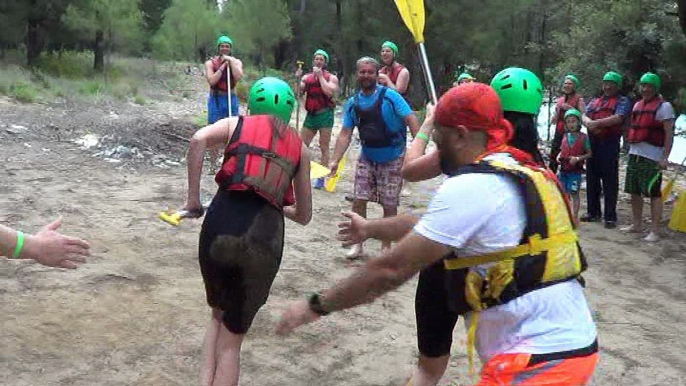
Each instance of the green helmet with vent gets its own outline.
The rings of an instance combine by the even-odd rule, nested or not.
[[[327,65],[328,64],[330,59],[329,60],[329,55],[325,50],[321,49],[317,49],[314,53],[313,56],[320,55],[324,56],[326,60]]]
[[[494,76],[490,84],[495,90],[499,96],[504,111],[520,112],[531,114],[538,114],[543,98],[543,87],[539,78],[532,72],[523,68],[511,67],[503,70]]]
[[[217,40],[216,45],[218,46],[222,44],[229,44],[232,48],[233,46],[233,42],[231,38],[225,35],[221,35]]]
[[[398,48],[396,44],[390,41],[384,41],[386,42],[382,43],[382,48],[386,47],[392,50],[394,54],[394,56],[397,56],[398,54]]]
[[[569,109],[564,115],[564,117],[565,119],[570,116],[574,116],[581,120],[582,116],[580,111],[576,109]]]
[[[474,80],[474,78],[471,74],[464,72],[457,77],[457,81],[458,83],[464,80]]]
[[[256,115],[266,114],[275,116],[288,123],[295,105],[296,101],[295,95],[289,85],[283,80],[273,77],[264,77],[255,82],[251,88],[249,93],[248,106],[251,114]]]
[[[575,88],[579,88],[581,84],[579,78],[572,74],[567,74],[565,77],[565,79],[569,79],[570,80],[575,84]]]
[[[655,89],[656,91],[660,89],[661,85],[661,78],[656,74],[650,72],[646,72],[648,73],[643,74],[640,79],[640,84],[648,84],[652,85]]]
[[[604,75],[603,80],[604,81],[608,81],[616,83],[620,87],[622,83],[622,76],[618,73],[613,71],[609,71]]]

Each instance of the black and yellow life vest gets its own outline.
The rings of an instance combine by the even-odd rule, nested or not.
[[[444,265],[447,271],[447,285],[453,310],[461,314],[471,311],[480,311],[487,308],[503,304],[532,291],[562,282],[575,279],[582,281],[580,274],[587,268],[586,260],[577,241],[576,226],[572,219],[570,208],[557,181],[536,169],[515,164],[508,164],[496,161],[480,161],[482,162],[460,168],[453,175],[472,173],[491,173],[506,176],[515,181],[525,202],[527,221],[520,244],[513,248],[480,256],[460,257],[455,253],[444,259]],[[469,268],[489,263],[484,276]]]

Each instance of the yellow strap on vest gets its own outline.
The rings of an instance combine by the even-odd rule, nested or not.
[[[467,334],[468,341],[467,345],[467,349],[469,364],[469,371],[472,382],[475,382],[474,355],[476,336],[477,327],[480,315],[479,311],[474,311],[471,315],[471,319]]]
[[[535,256],[552,249],[576,242],[578,239],[576,232],[572,231],[566,232],[554,235],[545,239],[541,238],[540,234],[533,234],[526,243],[510,249],[479,256],[474,256],[444,260],[444,265],[447,270],[455,270],[495,262],[531,255]]]

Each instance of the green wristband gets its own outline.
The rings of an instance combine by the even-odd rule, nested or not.
[[[416,136],[416,138],[423,140],[428,143],[429,142],[429,138],[427,134],[422,132],[418,132]]]
[[[25,235],[22,231],[18,231],[17,234],[17,241],[15,249],[12,258],[15,259],[19,258],[20,255],[23,249],[25,239]]]

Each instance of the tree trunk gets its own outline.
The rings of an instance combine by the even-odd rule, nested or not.
[[[98,72],[103,71],[104,67],[104,32],[101,30],[96,32],[95,39],[93,46],[94,58],[94,70]]]
[[[299,13],[302,15],[305,11],[306,10],[307,2],[306,0],[301,0],[300,3]]]
[[[42,47],[39,40],[39,33],[41,20],[36,18],[29,17],[27,21],[27,33],[26,37],[27,57],[27,66],[34,66],[42,50]]]
[[[686,34],[686,0],[679,0],[677,1],[678,11],[678,15],[681,28],[685,36]]]
[[[347,96],[348,94],[348,82],[349,74],[351,74],[351,64],[345,46],[345,41],[342,33],[339,33],[336,43],[336,49],[340,64],[339,82],[341,89],[340,95]],[[337,31],[342,31],[342,7],[341,0],[336,0],[336,15],[335,22]]]

